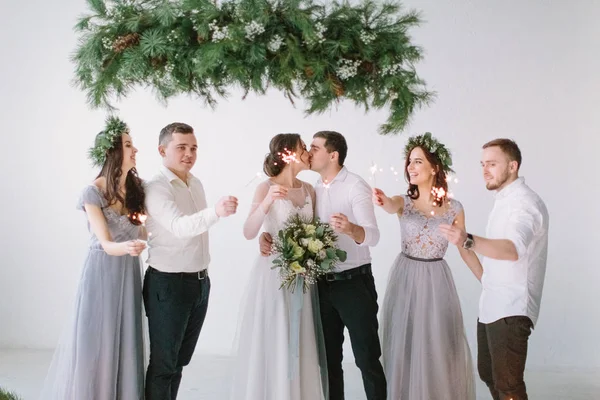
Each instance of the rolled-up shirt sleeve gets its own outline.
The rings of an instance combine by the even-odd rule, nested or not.
[[[146,206],[149,216],[175,236],[179,238],[189,238],[197,236],[205,232],[219,220],[219,218],[214,208],[206,208],[200,211],[190,215],[184,215],[176,204],[174,196],[169,187],[165,186],[162,182],[155,182],[146,186]]]
[[[367,183],[361,180],[355,184],[350,193],[353,214],[356,220],[355,224],[363,228],[365,232],[365,237],[363,242],[358,244],[360,246],[376,246],[380,238],[380,234],[375,215],[374,208],[372,201],[372,196],[371,189],[367,184]]]
[[[543,217],[541,213],[535,206],[535,204],[525,203],[518,208],[512,210],[506,229],[506,239],[510,240],[514,245],[519,259],[525,256],[528,248],[536,236],[536,234],[542,225],[542,221]]]

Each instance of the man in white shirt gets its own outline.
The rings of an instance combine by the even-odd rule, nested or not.
[[[331,131],[322,131],[315,134],[311,146],[311,169],[322,176],[315,186],[316,196],[316,214],[321,221],[328,221],[338,234],[338,246],[347,253],[346,261],[336,266],[335,273],[328,274],[318,282],[320,309],[326,350],[329,386],[329,400],[344,400],[344,386],[342,364],[343,354],[344,328],[348,329],[356,363],[361,371],[367,400],[386,400],[386,380],[380,360],[381,348],[378,334],[377,305],[377,294],[372,273],[369,247],[377,245],[380,235],[374,211],[371,188],[361,177],[349,171],[343,166],[347,153],[347,145],[344,137],[339,133]],[[260,238],[262,255],[269,255],[271,239],[267,233],[263,233]]]
[[[210,285],[207,269],[210,261],[208,231],[220,218],[234,214],[237,209],[237,198],[229,196],[221,198],[215,207],[208,208],[203,187],[200,181],[190,173],[196,161],[198,147],[192,126],[181,123],[171,123],[161,130],[158,149],[164,163],[159,173],[146,184],[146,208],[149,215],[146,224],[149,237],[149,254],[147,262],[149,266],[145,275],[143,293],[145,306],[149,324],[150,348],[150,359],[146,379],[146,400],[176,400],[183,367],[189,364],[197,342],[207,310]]]
[[[489,217],[485,238],[471,235],[457,228],[446,225],[440,228],[450,242],[483,256],[482,294],[480,300],[478,326],[478,368],[481,379],[486,383],[494,399],[513,400],[527,399],[526,387],[523,378],[526,361],[528,338],[538,318],[547,261],[549,216],[544,201],[517,175],[521,164],[521,153],[516,143],[508,139],[496,139],[483,146],[482,168],[487,189],[496,191],[495,205]]]

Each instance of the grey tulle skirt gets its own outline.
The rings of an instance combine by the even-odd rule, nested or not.
[[[381,326],[383,362],[388,384],[388,400],[438,400],[453,399],[470,400],[475,399],[474,376],[470,351],[466,340],[460,304],[450,269],[445,260],[429,261],[421,261],[412,259],[401,253],[396,259],[391,269],[383,305]]]
[[[142,400],[144,381],[144,353],[143,349],[141,275],[139,257],[123,256],[111,256],[100,250],[91,249],[83,269],[76,299],[73,317],[65,328],[53,358],[41,395],[41,400]]]

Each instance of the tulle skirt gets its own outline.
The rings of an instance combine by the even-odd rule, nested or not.
[[[392,266],[382,309],[381,333],[382,337],[383,363],[388,384],[388,400],[471,400],[475,399],[474,376],[471,356],[468,344],[466,340],[460,304],[450,269],[445,260],[433,261],[419,261],[400,254]]]
[[[290,342],[290,330],[293,326],[290,316],[290,308],[293,302],[291,293],[286,289],[280,289],[280,279],[277,270],[271,269],[273,257],[259,257],[251,272],[248,284],[240,309],[240,319],[234,347],[237,357],[231,395],[231,400],[315,400],[324,399],[326,376],[326,367],[316,288],[312,288],[302,296],[301,302],[302,306],[298,320],[299,326],[298,358],[294,354],[294,349]],[[297,366],[293,367],[295,361]]]
[[[76,298],[74,315],[64,330],[53,357],[41,395],[41,400],[144,400],[144,339],[142,315],[141,272],[139,257],[123,256],[111,256],[100,250],[91,250],[84,266]]]

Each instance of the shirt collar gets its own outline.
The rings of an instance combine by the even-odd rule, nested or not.
[[[344,165],[341,170],[338,173],[332,180],[332,181],[327,184],[327,186],[331,186],[334,182],[339,181],[343,182],[346,178],[348,174],[348,170]],[[324,182],[323,182],[322,178],[319,178],[318,183],[324,186],[325,186]]]
[[[496,192],[495,198],[498,200],[503,199],[507,197],[514,192],[524,185],[525,181],[526,180],[522,177],[518,177],[515,181],[512,182],[507,186]]]
[[[166,177],[170,184],[174,181],[178,181],[184,184],[189,185],[190,179],[194,176],[190,173],[189,172],[188,175],[187,182],[182,181],[175,173],[173,173],[170,169],[163,165],[161,165],[160,168],[160,172]]]

